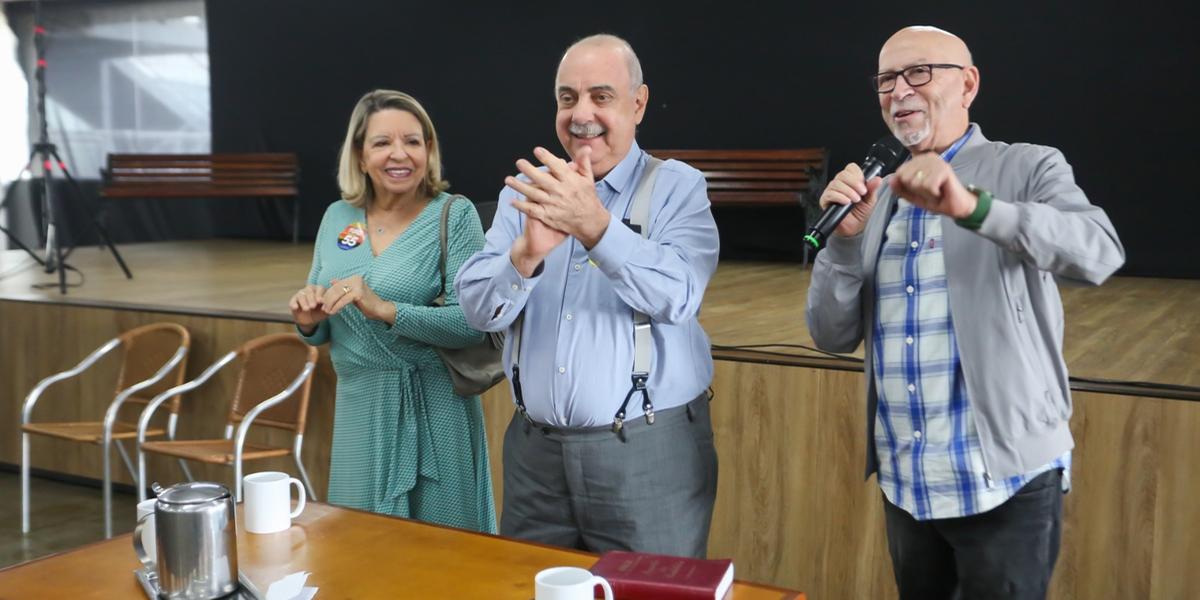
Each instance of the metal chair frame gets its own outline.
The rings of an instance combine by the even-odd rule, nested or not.
[[[284,390],[264,400],[247,412],[236,429],[232,423],[227,423],[224,432],[224,440],[235,439],[234,452],[235,501],[240,502],[242,498],[242,457],[246,436],[255,419],[263,412],[285,401],[298,391],[311,376],[316,366],[316,358],[309,359],[301,371]],[[239,357],[239,351],[231,351],[209,367],[197,378],[162,393],[151,400],[139,418],[137,444],[139,480],[145,480],[146,463],[144,450],[145,432],[154,413],[164,402],[173,396],[187,393],[206,383],[213,375]],[[300,431],[294,434],[292,456],[311,500],[317,500],[317,496],[301,460],[304,433]],[[139,501],[146,499],[145,486],[139,486]]]
[[[113,440],[113,430],[120,408],[133,395],[160,382],[184,360],[188,351],[188,340],[185,336],[184,343],[154,375],[119,392],[106,410],[103,425],[102,445],[103,451],[103,502],[105,538],[112,538],[112,484],[111,447],[115,444],[136,486],[141,490],[141,480],[135,472],[127,452],[119,440]],[[32,424],[32,412],[43,394],[51,385],[80,375],[105,356],[123,344],[123,336],[119,336],[106,342],[69,370],[57,373],[42,379],[27,396],[23,406],[21,420],[21,534],[28,534],[30,530],[30,472],[31,462],[30,433],[24,430],[24,426]],[[174,439],[178,414],[173,413],[168,416],[167,439]]]

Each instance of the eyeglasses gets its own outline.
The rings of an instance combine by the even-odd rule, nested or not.
[[[879,94],[889,93],[894,90],[898,77],[903,77],[910,87],[918,87],[928,84],[932,79],[934,68],[942,68],[964,69],[963,65],[947,64],[921,64],[908,67],[902,70],[878,73],[872,76],[872,87]]]

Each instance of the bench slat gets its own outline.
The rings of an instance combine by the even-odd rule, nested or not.
[[[292,177],[249,173],[242,176],[220,176],[216,177],[206,174],[180,174],[176,175],[160,173],[144,174],[135,177],[119,176],[109,181],[109,187],[119,187],[151,183],[178,182],[223,184],[246,185],[262,184],[273,185],[292,182],[296,179]]]
[[[764,180],[791,180],[800,182],[806,186],[809,177],[806,171],[760,171],[738,170],[734,171],[718,170],[701,170],[706,179]]]
[[[758,192],[750,194],[743,192],[713,191],[709,193],[710,201],[714,206],[774,206],[781,205],[800,206],[800,194],[794,191],[788,192]]]
[[[773,191],[786,190],[800,192],[807,190],[807,186],[794,185],[790,185],[786,182],[764,181],[728,181],[719,180],[708,182],[708,189],[713,190],[741,190],[749,192],[762,191]]]
[[[109,198],[194,198],[217,197],[287,197],[296,196],[298,192],[297,188],[289,186],[229,186],[225,187],[199,186],[184,184],[171,184],[173,185],[150,186],[118,188],[107,188],[102,191],[102,196]]]
[[[646,150],[651,154],[660,158],[674,158],[685,161],[711,159],[719,160],[742,159],[767,160],[825,160],[826,150],[822,148],[805,148],[803,149],[756,150],[686,150],[682,149],[662,150]]]
[[[810,167],[819,170],[824,169],[824,163],[811,162],[743,162],[709,161],[685,161],[691,166],[701,171],[714,170],[738,170],[761,171],[807,171]]]

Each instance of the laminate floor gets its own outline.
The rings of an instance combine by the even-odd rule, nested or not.
[[[35,477],[31,479],[31,532],[22,536],[20,529],[20,479],[18,473],[3,471],[0,475],[0,568],[104,539],[101,489],[92,487],[59,482]],[[133,530],[136,521],[135,496],[114,490],[114,536]]]

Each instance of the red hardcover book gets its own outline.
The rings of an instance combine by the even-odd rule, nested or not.
[[[721,600],[732,586],[734,567],[730,559],[710,560],[621,551],[611,551],[603,554],[590,570],[593,574],[606,578],[612,586],[615,600]]]

